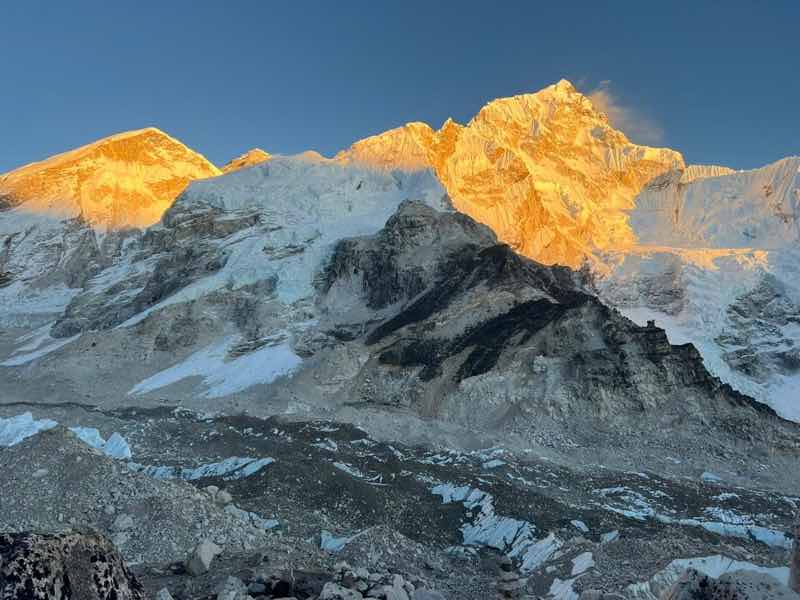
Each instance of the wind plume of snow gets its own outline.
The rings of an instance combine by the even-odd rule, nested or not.
[[[637,143],[658,145],[662,142],[664,133],[661,127],[650,118],[643,114],[637,109],[622,103],[616,93],[611,91],[611,80],[604,80],[593,90],[586,95],[596,108],[607,115],[612,126],[623,131],[631,140]]]

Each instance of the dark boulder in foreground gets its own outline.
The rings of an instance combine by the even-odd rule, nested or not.
[[[2,533],[0,537],[0,598],[8,600],[142,600],[146,598],[143,588],[128,569],[119,553],[110,541],[99,534],[87,533],[66,533],[49,535],[30,533]]]

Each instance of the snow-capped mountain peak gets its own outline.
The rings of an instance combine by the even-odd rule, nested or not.
[[[103,229],[119,229],[131,227],[145,227],[156,222],[190,181],[218,175],[222,172],[201,155],[157,128],[151,127],[113,135],[73,150],[19,168],[0,177],[0,203],[28,213],[41,214],[62,218],[80,217],[91,225]]]
[[[685,168],[682,156],[673,150],[635,145],[610,125],[608,118],[569,82],[565,79],[538,92],[489,101],[465,127],[449,120],[437,132],[424,123],[414,123],[362,140],[337,156],[340,161],[364,164],[383,169],[411,169],[432,168],[445,186],[456,208],[489,226],[518,252],[544,263],[578,266],[598,249],[628,246],[635,242],[624,211],[632,208],[634,198],[649,181],[664,173]]]
[[[265,151],[259,148],[254,148],[249,150],[245,153],[233,159],[222,167],[222,172],[226,173],[248,167],[265,162],[271,159],[272,155]]]

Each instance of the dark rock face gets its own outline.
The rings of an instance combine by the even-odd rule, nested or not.
[[[336,313],[343,290],[360,296],[367,308],[390,308],[378,325],[362,326],[363,338],[371,357],[362,371],[362,378],[370,383],[357,392],[362,400],[410,406],[418,402],[423,411],[445,417],[478,405],[491,406],[500,421],[511,414],[610,419],[638,419],[647,412],[649,425],[690,417],[704,423],[712,419],[732,430],[759,422],[759,414],[778,421],[770,409],[732,390],[708,373],[697,350],[692,345],[672,346],[661,328],[639,326],[604,305],[580,283],[580,274],[565,268],[547,267],[520,256],[464,214],[441,213],[419,203],[406,202],[377,235],[341,241],[321,279],[322,306],[333,326],[329,330],[351,332],[340,340],[357,339],[358,325],[344,321],[351,313]]]
[[[88,330],[102,330],[112,328],[201,278],[214,273],[223,267],[227,258],[224,252],[219,250],[208,241],[225,236],[252,225],[258,221],[258,217],[253,215],[222,217],[220,210],[209,209],[192,212],[176,209],[167,213],[164,218],[165,227],[151,229],[133,243],[139,247],[138,255],[144,260],[155,256],[155,264],[152,270],[143,269],[139,274],[98,292],[91,288],[74,298],[51,332],[54,337],[67,337]]]
[[[51,535],[23,533],[19,534],[0,534],[0,597],[9,600],[144,600],[146,596],[142,587],[129,570],[111,542],[97,534],[70,533]]]
[[[362,275],[363,281],[362,288],[368,308],[380,309],[400,301],[414,297],[431,284],[433,276],[445,266],[439,263],[447,256],[455,240],[477,247],[485,247],[496,244],[496,239],[491,230],[460,213],[440,213],[420,203],[406,201],[387,222],[385,227],[374,236],[342,240],[337,244],[331,260],[323,274],[319,286],[322,293],[326,294],[337,280],[356,274]],[[425,261],[413,256],[417,249],[425,247],[427,254]]]
[[[734,348],[724,354],[725,361],[733,368],[760,382],[765,382],[775,373],[794,375],[800,371],[800,350],[790,336],[785,335],[784,328],[800,326],[800,308],[791,299],[783,283],[768,273],[753,290],[739,298],[728,308],[727,312],[731,325],[716,341],[724,347]]]

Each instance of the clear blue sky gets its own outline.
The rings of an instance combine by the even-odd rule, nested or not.
[[[254,146],[285,154],[314,148],[329,156],[359,138],[417,119],[437,127],[449,116],[465,123],[488,99],[535,90],[565,77],[589,91],[605,81],[615,99],[662,134],[660,143],[682,151],[689,162],[716,163],[744,169],[759,166],[800,150],[800,0],[692,2],[529,2],[373,0],[192,2],[171,0],[114,2],[24,0],[0,5],[0,172],[119,131],[156,125],[220,164]]]

